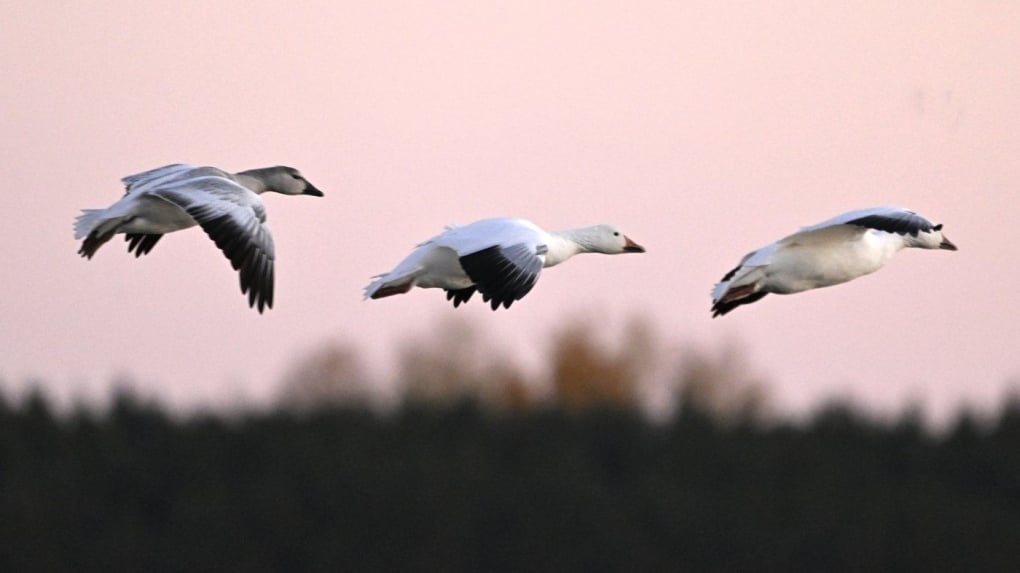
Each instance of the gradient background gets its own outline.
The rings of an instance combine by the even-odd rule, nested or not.
[[[524,362],[540,363],[550,334],[566,322],[584,318],[609,342],[624,336],[631,317],[647,317],[664,341],[711,350],[736,345],[767,380],[775,404],[796,413],[835,396],[887,412],[915,402],[936,415],[962,406],[993,407],[1020,376],[1017,225],[1020,137],[1020,5],[1012,2],[873,2],[844,7],[802,2],[364,2],[70,3],[2,3],[0,119],[5,215],[0,231],[0,380],[10,393],[38,382],[55,395],[80,399],[103,394],[118,378],[131,377],[135,389],[181,407],[265,402],[292,361],[325,339],[356,345],[384,380],[398,349],[455,313]],[[232,171],[282,163],[300,168],[326,198],[265,196],[277,248],[276,308],[262,316],[249,309],[227,260],[199,229],[171,235],[138,261],[118,237],[89,262],[78,257],[71,227],[79,208],[108,206],[122,194],[119,177],[173,162],[212,164]],[[494,313],[476,300],[455,312],[437,290],[363,303],[360,288],[446,224],[502,215],[524,216],[551,230],[610,221],[649,249],[646,255],[580,257],[544,274],[535,291],[507,312]],[[940,223],[960,252],[904,251],[881,272],[847,285],[785,297],[772,296],[715,321],[710,318],[709,290],[747,251],[846,210],[885,204],[904,205]]]

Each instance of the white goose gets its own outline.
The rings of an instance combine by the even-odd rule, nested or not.
[[[899,250],[910,247],[933,249],[957,250],[956,246],[943,236],[941,224],[935,224],[907,209],[896,207],[878,207],[849,212],[809,227],[746,255],[738,266],[725,275],[713,290],[713,317],[724,315],[740,305],[753,303],[770,293],[789,294],[846,282],[878,270]]]
[[[290,195],[324,196],[295,169],[283,166],[255,169],[232,174],[213,167],[173,164],[122,178],[127,191],[121,199],[106,209],[85,209],[75,222],[75,239],[84,239],[78,253],[90,259],[102,245],[118,233],[125,233],[129,251],[137,257],[149,253],[164,234],[200,225],[239,272],[242,293],[248,293],[249,305],[261,311],[273,304],[274,262],[274,247],[260,194],[267,191]]]
[[[379,276],[365,288],[365,299],[375,299],[408,292],[412,287],[444,289],[455,307],[469,300],[477,289],[495,311],[501,305],[507,308],[527,294],[535,285],[543,268],[556,265],[577,254],[591,252],[607,254],[640,253],[646,250],[612,226],[600,225],[548,233],[527,220],[514,218],[492,218],[461,226],[448,226],[444,232],[422,243],[390,272]]]

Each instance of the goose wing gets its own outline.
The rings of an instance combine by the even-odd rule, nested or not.
[[[535,286],[544,264],[538,255],[546,253],[530,245],[521,243],[507,246],[495,245],[460,257],[461,266],[474,283],[486,302],[490,302],[492,309],[495,310],[501,305],[508,309],[513,302],[522,298]]]
[[[203,176],[221,177],[232,178],[229,174],[219,169],[212,167],[202,167],[189,164],[171,164],[162,167],[127,176],[121,179],[125,187],[125,195],[150,193],[160,188],[180,184],[192,179]],[[159,234],[137,234],[127,233],[124,238],[128,243],[128,253],[134,252],[136,257],[149,253],[163,235]]]
[[[489,302],[494,311],[502,305],[506,309],[529,293],[537,282],[544,264],[544,256],[548,249],[543,238],[542,231],[529,222],[517,219],[489,219],[458,227],[454,227],[432,240],[437,244],[452,248],[457,252],[461,266],[485,301]],[[465,302],[471,294],[466,292],[459,295]]]
[[[234,181],[218,175],[203,175],[147,191],[150,195],[161,198],[185,210],[203,229],[216,244],[239,273],[241,290],[248,295],[250,307],[257,307],[260,313],[267,307],[272,308],[273,296],[275,251],[272,236],[267,225],[264,206],[257,195]],[[139,249],[156,244],[154,239],[150,244],[138,244]]]
[[[800,233],[808,232],[841,225],[849,225],[865,229],[872,229],[902,235],[916,236],[921,232],[928,232],[935,230],[935,226],[927,219],[908,209],[897,207],[886,206],[850,211],[818,224],[801,229]]]
[[[194,176],[195,172],[202,169],[215,169],[213,168],[203,168],[188,164],[172,164],[126,176],[121,179],[125,187],[125,194],[136,192],[150,190],[159,186],[182,181]]]

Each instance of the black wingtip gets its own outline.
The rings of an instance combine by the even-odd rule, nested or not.
[[[264,312],[264,310],[272,310],[272,301],[268,301],[263,298],[259,298],[257,304],[250,304],[250,308],[256,308],[257,311],[261,316]]]
[[[239,229],[235,221],[227,214],[201,223],[203,229],[220,249],[230,262],[231,266],[238,272],[241,291],[248,296],[249,307],[254,308],[261,313],[272,306],[274,277],[272,255],[247,239],[243,229]]]
[[[91,259],[102,245],[109,241],[113,234],[112,232],[101,236],[93,231],[84,240],[77,253],[87,259]]]
[[[134,252],[136,259],[150,252],[163,235],[161,234],[135,234],[129,233],[125,235],[125,239],[128,243],[128,253]]]
[[[447,300],[451,300],[453,303],[454,309],[465,303],[472,297],[476,290],[474,286],[461,289],[446,290],[446,296]]]

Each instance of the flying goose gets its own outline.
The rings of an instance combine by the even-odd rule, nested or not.
[[[373,278],[377,279],[366,287],[364,293],[366,299],[376,299],[408,292],[412,287],[444,289],[455,307],[468,301],[477,290],[495,311],[501,306],[507,308],[530,292],[539,278],[542,268],[556,265],[577,254],[591,252],[607,254],[640,253],[646,250],[612,226],[600,225],[547,233],[529,220],[515,218],[491,218],[460,226],[448,226],[444,232],[420,244],[390,272]]]
[[[149,253],[164,234],[200,225],[231,262],[233,268],[239,271],[241,291],[248,294],[249,304],[260,312],[273,304],[274,262],[274,247],[260,194],[269,191],[290,195],[324,196],[322,192],[304,178],[298,170],[283,166],[248,170],[232,174],[213,167],[173,164],[122,178],[126,191],[121,199],[106,209],[85,209],[76,219],[74,226],[76,240],[84,239],[78,253],[90,260],[100,247],[118,233],[124,233],[129,252],[134,252],[136,257]]]
[[[712,317],[724,315],[740,305],[753,303],[770,293],[789,294],[843,283],[876,271],[901,249],[911,247],[930,249],[958,250],[956,246],[942,235],[942,224],[935,224],[910,210],[897,207],[877,207],[852,211],[803,229],[778,241],[747,254],[736,268],[727,273],[713,290]]]

